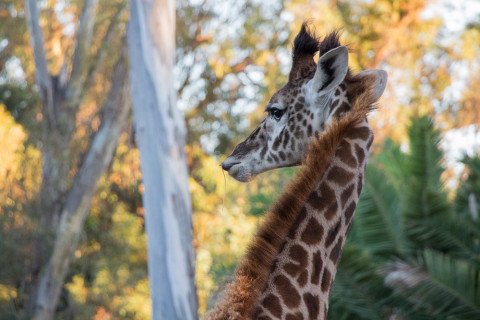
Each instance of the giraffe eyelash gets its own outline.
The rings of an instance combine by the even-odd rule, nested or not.
[[[278,121],[280,120],[284,113],[284,110],[283,110],[276,108],[272,108],[269,113],[272,118]]]
[[[265,110],[272,118],[278,121],[279,120],[280,120],[283,115],[285,111],[285,110],[275,107],[267,107]]]

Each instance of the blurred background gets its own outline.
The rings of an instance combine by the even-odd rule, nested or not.
[[[370,118],[376,137],[363,191],[332,291],[329,315],[330,319],[480,319],[480,61],[480,2],[476,0],[451,1],[447,0],[284,0],[178,0],[177,5],[175,85],[178,90],[178,106],[184,113],[188,130],[186,148],[193,208],[194,248],[196,256],[196,279],[200,315],[210,307],[224,284],[230,279],[244,248],[266,209],[277,197],[296,169],[283,169],[264,174],[248,184],[241,184],[223,175],[219,164],[262,119],[265,103],[287,80],[293,39],[305,19],[311,19],[319,35],[341,27],[342,41],[350,47],[350,67],[356,72],[373,67],[388,71],[389,82],[380,107]],[[36,214],[42,182],[42,156],[45,119],[35,78],[35,66],[27,27],[25,5],[21,0],[0,0],[0,319],[20,319],[26,306],[29,284],[35,276],[34,260],[43,253],[35,246],[39,237],[50,237]],[[114,157],[99,183],[63,287],[56,314],[56,319],[148,319],[151,312],[148,283],[140,165],[130,116],[120,137]],[[74,117],[67,161],[73,164],[61,179],[65,185],[70,184],[92,136],[99,128],[101,108],[112,82],[113,67],[121,51],[129,15],[128,0],[100,0],[85,61],[82,66],[85,79],[81,92],[82,102]],[[48,71],[57,76],[52,83],[62,83],[62,68],[68,69],[83,4],[80,0],[44,0],[37,1],[43,30]]]

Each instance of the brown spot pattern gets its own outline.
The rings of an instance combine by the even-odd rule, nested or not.
[[[290,139],[290,135],[289,131],[286,130],[285,133],[285,135],[283,143],[283,148],[286,149],[287,143],[288,143]]]
[[[367,143],[366,148],[368,150],[369,150],[372,144],[374,139],[373,135],[372,135]]]
[[[355,211],[356,206],[355,202],[352,201],[345,211],[344,215],[345,215],[347,225],[351,223],[351,220]]]
[[[298,263],[302,266],[306,265],[308,260],[308,254],[307,252],[302,246],[298,245],[293,245],[290,249],[289,254],[290,258],[294,261]]]
[[[334,110],[339,104],[340,102],[339,100],[335,100],[331,106],[330,105],[330,110]]]
[[[267,146],[264,146],[261,151],[260,156],[261,159],[263,159],[268,149]]]
[[[326,183],[322,183],[322,184],[319,189],[320,193],[320,197],[316,191],[312,191],[307,201],[310,205],[316,209],[321,211],[322,210],[328,206],[332,204],[330,203],[335,200],[335,193],[333,189],[329,187]]]
[[[329,290],[331,278],[331,274],[329,270],[325,268],[322,279],[321,284],[321,288],[322,292],[326,292]]]
[[[303,139],[304,135],[304,132],[299,128],[298,127],[295,133],[295,137],[298,139]]]
[[[258,319],[258,318],[263,311],[261,307],[259,306],[257,306],[254,310],[254,312],[252,314],[252,319]]]
[[[288,278],[282,275],[279,275],[274,278],[274,283],[285,305],[290,308],[295,308],[299,306],[301,298],[297,291]]]
[[[346,185],[351,181],[354,176],[353,173],[350,172],[340,167],[336,166],[332,168],[328,174],[327,178],[332,181],[334,181],[341,186],[345,186]]]
[[[323,267],[323,263],[320,250],[313,254],[313,268],[311,276],[311,283],[315,284],[319,284],[321,272]]]
[[[347,103],[344,102],[337,110],[336,112],[336,116],[338,116],[338,117],[348,112],[351,108],[351,106]]]
[[[359,164],[362,164],[364,162],[365,158],[365,153],[362,148],[358,145],[356,143],[355,147],[355,151],[358,159]]]
[[[303,316],[300,312],[296,312],[298,313],[292,314],[291,313],[287,314],[287,315],[285,319],[288,320],[303,320]]]
[[[336,156],[340,158],[339,159],[350,167],[352,168],[356,168],[357,166],[357,161],[355,157],[353,155],[351,151],[351,147],[350,144],[344,141],[336,153]]]
[[[355,188],[355,184],[351,184],[348,188],[343,191],[340,198],[341,198],[342,209],[343,207],[344,209],[347,202],[351,197],[353,193]]]
[[[357,193],[358,197],[360,197],[363,186],[363,174],[361,174],[358,176],[357,187]]]
[[[294,222],[290,229],[289,234],[288,233],[287,237],[293,239],[295,238],[295,235],[298,229],[300,224],[304,221],[307,215],[306,209],[307,208],[303,207],[302,208],[297,216],[297,217]]]
[[[301,238],[302,241],[309,245],[314,245],[318,243],[322,240],[323,236],[324,230],[323,226],[320,225],[316,219],[312,217],[312,218],[309,219],[303,232]]]
[[[339,237],[339,238],[336,244],[333,248],[330,254],[330,258],[335,265],[337,264],[341,255],[343,244],[343,237]]]
[[[262,305],[274,316],[278,318],[281,318],[282,314],[282,307],[279,298],[272,294],[270,294],[263,300]]]
[[[340,230],[341,224],[341,220],[339,220],[333,228],[329,231],[326,240],[326,244],[325,242],[326,247],[330,247],[330,246],[335,240]]]
[[[308,203],[313,207],[316,209],[317,209],[322,206],[322,200],[319,196],[316,190],[313,190],[306,201]]]
[[[361,127],[356,127],[349,132],[348,137],[352,139],[360,139],[366,142],[370,135],[370,129],[367,127],[363,126]]]
[[[280,145],[281,140],[280,142],[280,135],[279,138],[278,136],[276,140],[275,138],[275,142],[273,144],[273,150],[278,150],[278,148]]]
[[[286,263],[283,268],[287,274],[288,274],[293,277],[295,277],[300,273],[303,268],[303,267],[298,264],[292,263]]]
[[[297,280],[297,281],[300,286],[300,287],[304,287],[307,282],[308,278],[308,272],[307,270],[303,270]]]
[[[338,209],[338,206],[336,198],[332,199],[334,200],[325,212],[325,214],[324,214],[327,219],[330,220],[334,217],[335,217]]]
[[[308,319],[311,320],[316,320],[318,317],[320,309],[319,298],[319,297],[310,293],[307,293],[303,295],[303,299],[307,307],[309,316]]]

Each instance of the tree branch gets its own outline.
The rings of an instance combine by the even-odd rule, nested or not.
[[[120,18],[126,9],[126,5],[122,4],[115,15],[113,17],[104,36],[101,41],[101,45],[97,51],[96,56],[93,64],[88,71],[86,77],[85,82],[82,86],[82,92],[79,98],[79,101],[82,101],[84,97],[93,84],[96,76],[101,68],[103,62],[107,56],[107,50],[114,37],[117,33]]]
[[[102,123],[97,133],[93,135],[90,146],[80,167],[75,177],[71,188],[68,193],[65,204],[61,212],[61,218],[59,227],[57,231],[52,255],[40,279],[40,286],[36,296],[34,319],[52,319],[69,265],[71,257],[75,249],[99,179],[106,169],[112,158],[121,130],[125,125],[130,105],[127,69],[127,48],[125,43],[122,49],[121,55],[115,67],[111,88],[107,99],[104,104]]]
[[[39,23],[39,14],[36,0],[25,0],[26,10],[26,18],[30,37],[30,41],[33,51],[36,70],[35,71],[36,82],[40,89],[40,94],[43,104],[43,113],[50,126],[55,125],[55,117],[53,97],[53,88],[52,79],[47,67],[47,62],[44,47],[44,38],[42,29]]]
[[[76,109],[80,103],[80,99],[84,78],[84,72],[92,39],[93,29],[97,6],[98,4],[98,0],[85,0],[84,6],[77,33],[75,50],[72,63],[72,70],[70,79],[67,85],[66,98],[68,101],[67,106],[70,108]]]
[[[375,68],[379,66],[396,48],[395,43],[399,38],[401,34],[405,33],[408,28],[416,19],[425,7],[425,3],[423,2],[416,7],[410,8],[408,12],[404,15],[396,25],[396,27],[389,30],[387,36],[382,39],[387,40],[378,51],[372,64],[369,68]]]

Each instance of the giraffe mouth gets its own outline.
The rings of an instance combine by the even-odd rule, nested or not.
[[[222,164],[221,162],[221,165],[222,169],[228,172],[232,167],[238,164],[240,164],[240,162],[228,163],[223,162]]]
[[[249,171],[241,162],[235,162],[227,163],[229,162],[225,162],[221,164],[223,170],[227,171],[230,176],[236,180],[240,182],[247,182],[251,180],[251,179],[256,175]]]

